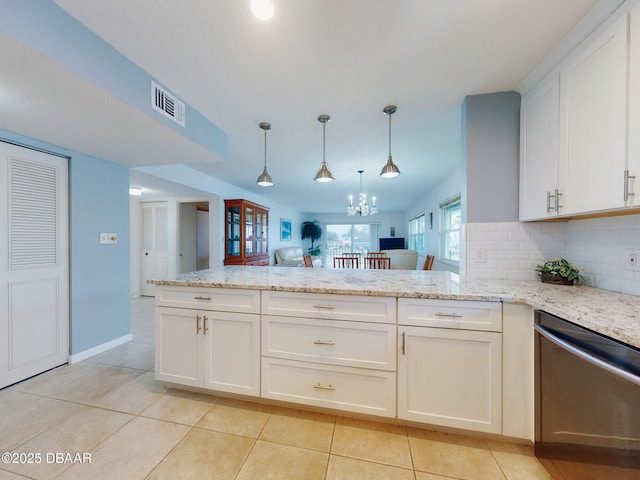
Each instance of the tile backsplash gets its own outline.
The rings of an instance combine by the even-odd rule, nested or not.
[[[637,250],[640,264],[640,215],[557,222],[523,223],[517,222],[482,223],[468,223],[463,230],[463,239],[466,243],[466,249],[461,258],[461,274],[467,278],[529,279],[533,280],[538,278],[534,268],[545,260],[557,257],[565,257],[581,268],[585,284],[609,290],[640,295],[640,267],[632,271],[628,265],[629,252]]]

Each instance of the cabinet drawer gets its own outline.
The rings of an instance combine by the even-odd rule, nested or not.
[[[256,290],[228,289],[214,288],[177,287],[165,286],[156,286],[156,306],[178,307],[207,310],[212,310],[232,312],[260,313],[260,292]]]
[[[262,357],[262,397],[271,399],[381,416],[395,417],[395,393],[396,373],[336,366],[330,366]]]
[[[392,297],[383,297],[348,295],[314,294],[287,292],[262,291],[262,314],[327,319],[361,321],[380,323],[396,323],[396,299]]]
[[[396,325],[356,322],[310,319],[276,316],[263,316],[262,353],[266,356],[320,363],[396,371]]]
[[[398,302],[398,324],[405,325],[435,327],[474,330],[501,332],[502,327],[502,303],[496,302],[461,301],[400,298]]]

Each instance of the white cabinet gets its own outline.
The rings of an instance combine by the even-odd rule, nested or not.
[[[626,137],[628,58],[628,15],[623,15],[609,28],[588,41],[588,45],[574,57],[561,71],[560,100],[560,153],[559,184],[564,188],[561,214],[568,215],[624,207],[624,172],[626,168]]]
[[[627,165],[626,192],[627,205],[632,206],[636,206],[640,205],[640,193],[636,186],[640,184],[640,62],[640,2],[630,11],[629,66],[629,98],[628,129],[628,142]]]
[[[640,4],[629,13],[624,13],[593,34],[552,73],[523,97],[521,111],[520,192],[520,220],[538,220],[557,216],[566,217],[603,212],[624,210],[638,205],[634,190],[636,176],[640,174],[640,13]]]
[[[559,198],[562,192],[559,191],[558,182],[559,93],[560,85],[559,75],[555,75],[551,79],[544,82],[522,99],[521,112],[520,165],[520,185],[519,212],[520,220],[536,220],[558,215]]]
[[[501,303],[470,302],[468,309],[463,307],[464,302],[451,302],[449,309],[446,301],[419,299],[401,299],[399,301],[398,354],[398,417],[402,419],[443,426],[500,434],[502,430],[502,366]],[[422,309],[427,315],[406,315],[408,311]],[[437,312],[444,308],[448,316],[438,316]],[[441,328],[427,327],[432,321]],[[487,331],[479,330],[479,324],[484,324]],[[491,320],[499,317],[500,321]]]
[[[156,339],[155,366],[156,378],[172,383],[252,396],[260,396],[260,318],[258,314],[243,313],[247,308],[247,302],[259,304],[248,299],[259,296],[259,292],[245,292],[239,289],[230,295],[209,289],[197,289],[166,287],[158,287],[156,314]],[[192,301],[205,303],[200,309],[179,307]],[[211,302],[217,302],[229,310],[238,310],[242,312],[212,310]]]
[[[262,293],[263,328],[262,341],[262,396],[271,399],[389,417],[396,416],[396,298],[311,294],[288,292],[266,292]]]

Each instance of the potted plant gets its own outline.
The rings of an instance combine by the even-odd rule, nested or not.
[[[306,221],[302,223],[301,228],[301,236],[302,240],[309,238],[311,241],[311,247],[308,251],[309,254],[315,256],[319,256],[321,249],[320,245],[314,246],[314,242],[319,240],[322,235],[322,229],[319,222],[316,220],[312,221]]]
[[[580,269],[566,259],[562,259],[554,258],[553,260],[547,261],[544,264],[536,266],[535,270],[540,273],[541,281],[544,283],[548,283],[566,285],[572,285],[579,282],[582,277],[580,273]]]

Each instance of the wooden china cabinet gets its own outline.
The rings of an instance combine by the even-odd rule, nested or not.
[[[269,265],[268,236],[268,226],[269,208],[241,199],[225,200],[226,225],[225,232],[225,254],[224,265],[253,265],[264,266]]]

